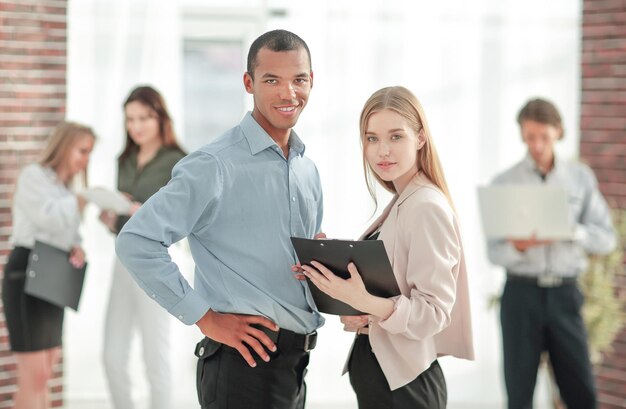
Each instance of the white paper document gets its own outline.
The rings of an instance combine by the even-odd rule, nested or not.
[[[115,212],[117,214],[128,214],[131,208],[132,204],[131,200],[122,193],[118,191],[102,187],[93,187],[80,192],[78,193],[90,202],[95,204],[103,210],[107,210]]]
[[[567,240],[574,238],[574,226],[570,223],[569,216],[567,193],[563,188],[553,186],[537,185],[502,185],[500,186],[478,187],[478,193],[484,232],[488,238],[530,239],[533,235],[538,239]]]

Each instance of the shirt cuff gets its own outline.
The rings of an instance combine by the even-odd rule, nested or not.
[[[199,295],[195,290],[191,290],[174,306],[169,311],[173,316],[182,322],[187,325],[192,325],[202,318],[210,308],[210,304]]]
[[[503,257],[505,260],[509,260],[509,264],[512,264],[520,261],[524,258],[523,253],[524,255],[524,252],[518,251],[512,243],[508,242],[507,242],[503,249]]]
[[[577,224],[574,230],[573,241],[580,243],[584,242],[586,239],[588,235],[587,230],[584,225],[578,224]]]
[[[391,297],[394,302],[394,309],[388,318],[379,321],[378,324],[389,333],[394,334],[405,332],[407,328],[407,318],[409,314],[411,306],[410,300],[406,297],[402,296]]]

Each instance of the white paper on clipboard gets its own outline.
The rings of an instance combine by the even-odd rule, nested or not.
[[[102,187],[94,187],[83,190],[79,194],[92,203],[93,203],[103,210],[107,210],[115,212],[117,214],[128,214],[131,208],[132,204],[131,200],[122,193],[118,191]]]

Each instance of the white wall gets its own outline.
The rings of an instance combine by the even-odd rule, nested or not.
[[[145,0],[84,0],[69,2],[68,118],[92,124],[100,138],[91,160],[90,184],[114,187],[115,173],[114,159],[121,149],[123,138],[121,103],[132,85],[149,81],[163,91],[175,119],[182,118],[180,64],[180,17],[183,7],[207,8],[218,16],[223,5],[228,16],[257,14],[258,35],[267,29],[286,28],[298,33],[311,47],[315,81],[309,104],[296,129],[307,145],[307,153],[318,164],[325,193],[325,230],[330,237],[355,238],[366,224],[373,209],[364,185],[358,141],[358,115],[367,96],[382,86],[401,84],[413,90],[424,105],[462,223],[469,266],[477,361],[472,363],[443,358],[442,362],[447,378],[451,405],[462,402],[480,407],[502,406],[498,312],[487,308],[487,298],[499,291],[503,275],[486,260],[475,192],[478,185],[487,183],[496,173],[520,159],[524,152],[515,121],[517,111],[528,98],[541,95],[554,101],[563,114],[567,136],[559,148],[564,156],[575,156],[578,148],[579,60],[580,3],[562,0],[552,2],[497,0],[433,2],[422,1],[320,0],[313,3],[280,1],[228,2]],[[107,397],[100,362],[103,317],[113,256],[113,239],[97,222],[94,208],[86,216],[86,245],[91,263],[80,313],[68,315],[66,330],[67,376],[67,397]],[[310,403],[354,401],[346,377],[338,377],[351,337],[341,331],[336,318],[329,317],[313,354],[308,377]],[[174,321],[177,398],[191,402],[195,399],[192,349],[199,332]],[[191,271],[182,248],[177,258]],[[133,361],[134,371],[142,370],[138,360]],[[269,13],[263,10],[283,10],[287,13]]]

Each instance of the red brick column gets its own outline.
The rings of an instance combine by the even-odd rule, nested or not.
[[[584,0],[582,20],[582,82],[581,115],[581,144],[580,149],[582,158],[593,167],[599,180],[601,190],[613,207],[626,209],[626,0]],[[599,392],[600,407],[605,409],[622,408],[626,407],[626,329],[613,345],[615,352],[598,367],[597,381]],[[616,279],[620,293],[626,294],[626,276],[621,276]]]
[[[21,167],[36,160],[52,128],[65,117],[66,85],[66,22],[67,0],[0,0],[0,269],[0,277],[2,277],[7,255],[10,249],[8,239],[11,233],[11,204],[15,181]],[[14,356],[8,351],[8,341],[2,306],[0,304],[0,408],[13,408],[11,398],[16,386],[16,368]],[[51,383],[53,407],[62,407],[62,364],[55,369],[55,377]]]

